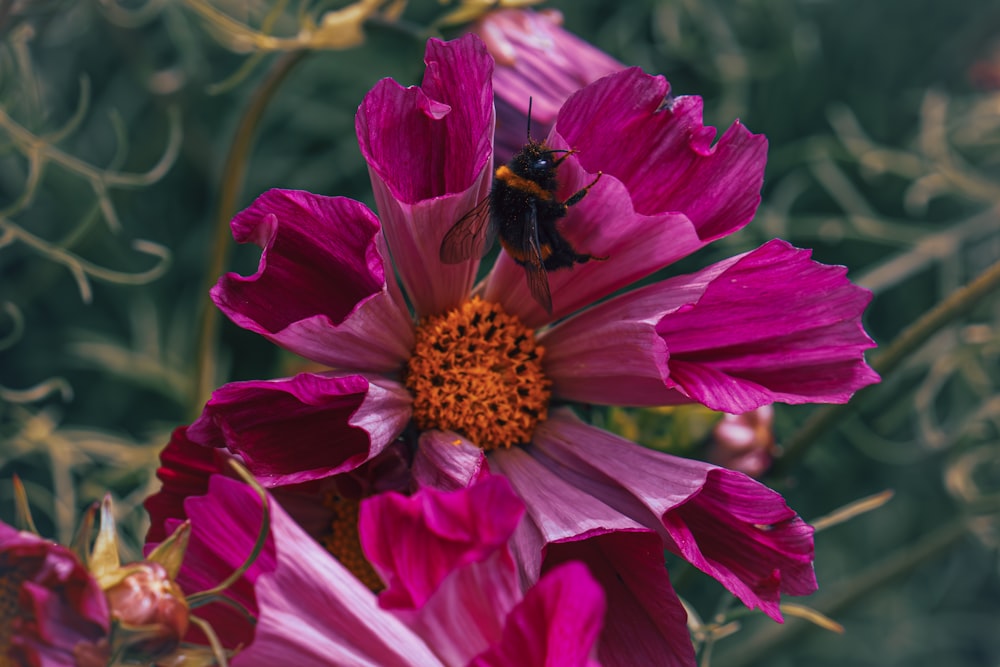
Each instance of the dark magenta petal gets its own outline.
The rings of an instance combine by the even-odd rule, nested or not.
[[[5,639],[3,656],[10,664],[39,665],[75,665],[74,652],[79,646],[81,650],[106,653],[110,629],[110,618],[106,598],[101,588],[85,567],[68,548],[0,522],[0,574],[3,584],[2,601],[4,605],[2,616],[5,626],[0,634]]]
[[[633,291],[599,305],[563,323],[539,339],[546,348],[546,372],[553,380],[553,392],[561,398],[591,403],[629,405],[662,405],[696,401],[723,412],[740,413],[774,402],[846,402],[855,391],[879,379],[864,361],[864,350],[874,345],[861,326],[861,314],[872,295],[847,281],[844,268],[813,263],[809,251],[796,249],[777,239],[749,253],[718,263],[692,275],[676,277]],[[608,347],[606,340],[619,342]]]
[[[320,374],[304,373],[289,379],[230,383],[216,390],[199,418],[188,428],[187,435],[193,441],[203,445],[225,448],[241,456],[249,470],[266,486],[277,486],[304,482],[351,470],[376,455],[397,437],[409,419],[409,396],[405,389],[387,381],[375,385],[361,376],[338,377]]]
[[[857,390],[880,380],[877,374],[866,364],[863,351],[874,346],[861,325],[861,315],[872,294],[848,282],[845,267],[823,265],[811,260],[811,251],[797,249],[782,240],[774,240],[741,257],[706,286],[703,294],[695,303],[664,315],[655,328],[666,344],[670,358],[668,363],[671,382],[687,396],[714,409],[732,413],[745,412],[771,402],[799,403],[816,402],[845,403]]]
[[[568,100],[559,113],[556,129],[571,147],[578,150],[581,164],[589,172],[601,170],[623,182],[630,192],[636,211],[647,215],[665,212],[683,212],[692,222],[705,243],[740,229],[752,218],[759,204],[767,144],[765,136],[752,134],[737,121],[723,135],[714,146],[715,128],[703,126],[701,98],[693,96],[668,97],[670,86],[664,78],[647,75],[636,67],[606,77],[583,89]]]
[[[408,313],[393,290],[391,271],[388,275],[379,245],[379,222],[363,204],[343,197],[326,197],[298,191],[269,190],[232,220],[234,238],[241,243],[252,242],[263,249],[257,273],[246,277],[233,273],[224,275],[210,293],[217,306],[238,325],[262,335],[285,348],[313,360],[334,367],[384,371],[398,368],[406,359],[413,342]]]
[[[605,600],[603,590],[590,574],[586,566],[578,562],[570,562],[549,570],[525,595],[524,599],[508,614],[500,642],[471,662],[469,667],[507,667],[513,665],[528,667],[585,667],[598,664],[590,659],[602,626],[605,610]]]
[[[619,497],[611,493],[603,496],[592,493],[584,478],[537,459],[537,444],[533,444],[529,452],[523,449],[498,450],[490,454],[492,468],[508,478],[525,504],[527,518],[518,526],[512,546],[525,579],[536,581],[544,569],[568,560],[580,560],[586,564],[605,590],[608,607],[599,653],[603,665],[663,664],[693,666],[693,650],[685,623],[686,616],[669,583],[663,556],[663,542],[652,527],[646,527],[615,507]]]
[[[280,664],[347,664],[407,667],[413,664],[440,665],[424,644],[395,619],[378,609],[374,595],[302,530],[272,498],[270,502],[270,531],[263,552],[226,595],[235,595],[242,603],[248,598],[255,603],[250,608],[257,620],[253,636],[246,638],[243,648],[231,662],[234,666],[251,667]],[[229,567],[226,577],[250,554],[259,533],[263,514],[260,497],[246,485],[217,475],[211,481],[208,495],[187,502],[187,509],[192,521],[192,536],[184,572],[192,582],[217,576],[215,570]]]
[[[535,457],[556,476],[571,480],[577,488],[609,504],[640,523],[659,530],[669,548],[720,582],[750,608],[760,608],[775,619],[780,619],[779,592],[803,596],[815,590],[812,529],[790,509],[779,494],[743,474],[701,462],[650,450],[584,423],[567,410],[559,410],[537,429],[534,441]]]
[[[671,585],[664,561],[662,542],[656,535],[646,532],[616,532],[575,541],[568,541],[549,545],[544,565],[546,575],[554,568],[567,561],[582,561],[602,587],[606,597],[607,611],[598,645],[598,657],[603,667],[631,667],[637,665],[661,665],[665,667],[695,667],[695,656],[686,622],[687,615]]]
[[[211,475],[224,472],[225,453],[215,448],[206,447],[192,442],[187,436],[187,426],[174,429],[167,446],[160,453],[160,465],[157,469],[156,474],[161,483],[161,490],[145,499],[144,506],[150,517],[150,526],[145,542],[160,543],[169,535],[166,523],[168,519],[182,520],[186,518],[183,504],[187,497],[205,495]]]
[[[427,486],[449,491],[461,489],[471,485],[489,474],[489,466],[482,449],[456,433],[433,430],[421,433],[412,466],[412,476],[418,488]]]
[[[493,121],[491,76],[493,63],[480,40],[472,35],[449,42],[429,39],[425,56],[426,70],[421,86],[405,88],[390,79],[381,80],[365,98],[358,112],[356,127],[362,152],[374,174],[387,185],[393,197],[402,203],[411,204],[445,195],[460,193],[472,186],[492,157],[492,131]]]
[[[381,494],[362,501],[359,521],[361,542],[366,555],[388,586],[380,597],[380,604],[387,609],[415,609],[424,605],[450,573],[468,564],[484,560],[491,554],[505,547],[523,512],[523,505],[505,479],[489,477],[466,489],[448,492],[426,487],[410,498],[394,493]]]
[[[449,43],[429,39],[425,59],[427,67],[422,86],[406,88],[389,79],[379,82],[365,98],[355,120],[361,151],[368,163],[376,203],[395,267],[418,316],[441,313],[462,303],[475,281],[479,257],[458,264],[442,265],[439,256],[442,239],[448,230],[487,195],[490,185],[494,114],[490,80],[493,63],[481,42],[473,35]]]
[[[263,521],[260,498],[247,485],[220,475],[211,475],[204,495],[189,497],[184,504],[185,515],[191,522],[191,535],[177,582],[188,595],[213,588],[228,578],[251,556]],[[269,535],[263,548],[243,575],[225,591],[225,596],[242,606],[256,619],[259,609],[253,586],[261,574],[273,571],[277,564],[276,543]],[[228,604],[213,603],[199,608],[198,615],[208,620],[227,646],[231,648],[251,642],[254,634],[253,624]]]

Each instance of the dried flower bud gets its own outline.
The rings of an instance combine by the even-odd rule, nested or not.
[[[106,591],[112,617],[117,620],[124,631],[133,633],[134,637],[128,641],[130,655],[159,656],[174,650],[186,633],[189,625],[189,609],[183,593],[179,587],[169,576],[165,568],[158,563],[145,561],[127,567],[129,573]]]
[[[773,431],[774,406],[767,405],[742,414],[727,414],[715,425],[708,453],[708,457],[711,462],[746,474],[752,477],[759,477],[769,469],[777,449]]]

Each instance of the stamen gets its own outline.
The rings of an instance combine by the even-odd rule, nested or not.
[[[22,613],[19,598],[19,593],[21,585],[25,579],[24,572],[16,567],[11,567],[0,561],[0,667],[6,667],[15,663],[9,661],[8,653],[11,646],[14,620]]]
[[[386,587],[365,556],[360,545],[358,524],[360,503],[359,499],[347,498],[331,494],[324,498],[323,505],[333,511],[334,517],[330,522],[331,533],[323,538],[323,544],[332,555],[374,593],[380,592]]]
[[[413,419],[420,429],[454,430],[485,450],[530,442],[537,423],[546,419],[551,382],[542,371],[543,348],[536,345],[533,332],[525,327],[516,316],[506,314],[499,305],[474,297],[458,308],[439,316],[427,318],[417,329],[415,349],[408,363],[404,380],[413,395]]]

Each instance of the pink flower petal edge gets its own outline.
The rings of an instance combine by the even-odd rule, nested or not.
[[[381,80],[365,98],[357,114],[356,127],[362,152],[368,164],[377,207],[400,280],[419,316],[438,313],[458,305],[466,297],[476,277],[479,257],[457,265],[442,265],[439,259],[440,244],[448,229],[487,195],[490,185],[494,115],[491,82],[493,63],[480,41],[471,36],[451,42],[429,40],[425,59],[427,67],[421,87],[404,88],[392,80]]]
[[[246,465],[265,485],[272,486],[300,483],[347,471],[374,457],[400,434],[410,418],[410,398],[405,389],[385,379],[378,385],[360,376],[337,377],[325,374],[303,373],[292,378],[270,381],[248,381],[228,384],[215,391],[200,417],[187,429],[187,437],[202,445],[224,447],[242,456]]]
[[[547,349],[545,364],[557,397],[599,404],[657,405],[696,401],[722,412],[741,413],[769,403],[846,402],[856,390],[878,381],[878,375],[865,363],[863,351],[875,345],[863,330],[860,317],[872,294],[848,282],[843,267],[822,265],[810,259],[811,253],[776,239],[749,253],[718,263],[695,274],[670,279],[631,292],[593,308],[557,326],[540,339]],[[607,340],[619,341],[614,347],[602,343]]]
[[[362,546],[369,560],[387,584],[387,589],[381,594],[381,605],[386,608],[415,608],[423,605],[449,573],[467,564],[480,560],[505,545],[524,512],[523,505],[504,479],[488,477],[463,491],[449,492],[427,488],[411,498],[394,493],[379,494],[363,502],[359,518]]]
[[[412,346],[412,324],[401,299],[391,292],[394,279],[379,248],[379,220],[361,203],[341,197],[325,197],[301,191],[269,190],[232,220],[234,238],[241,243],[252,242],[263,249],[257,273],[246,277],[230,272],[210,291],[215,304],[239,326],[262,335],[282,347],[314,361],[334,367],[361,368],[386,371],[398,368],[406,359]]]
[[[577,488],[612,505],[628,517],[659,532],[667,547],[722,583],[748,607],[758,608],[780,621],[779,594],[805,595],[815,591],[812,528],[793,512],[778,493],[743,474],[698,461],[656,452],[584,423],[567,410],[560,410],[538,429],[534,443],[537,458],[554,476],[572,479]]]
[[[591,656],[604,622],[605,598],[603,590],[590,574],[587,566],[579,562],[568,562],[549,571],[537,584],[527,591],[524,598],[507,616],[501,641],[469,663],[470,667],[505,667],[513,665],[536,667],[595,667],[599,665]]]

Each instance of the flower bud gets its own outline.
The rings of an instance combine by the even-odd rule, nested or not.
[[[711,462],[746,474],[752,477],[759,477],[769,469],[777,449],[773,431],[774,406],[766,405],[751,411],[740,414],[726,414],[714,427],[708,453],[708,457]]]
[[[151,657],[163,655],[174,650],[186,633],[189,625],[189,609],[183,593],[179,587],[169,576],[165,568],[157,562],[145,561],[127,567],[130,572],[106,591],[112,617],[118,621],[122,629],[134,636],[125,640],[129,645],[129,654]]]

